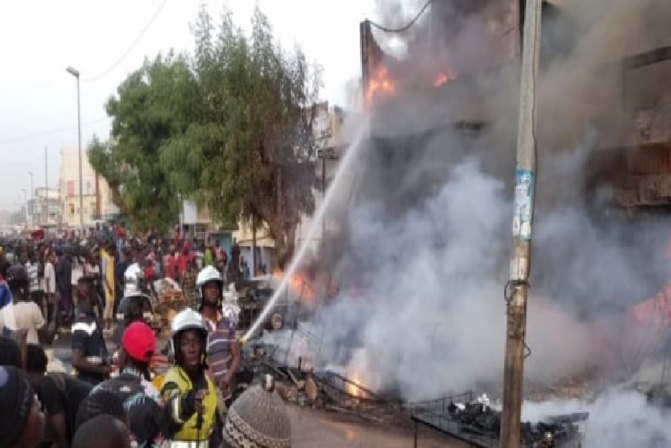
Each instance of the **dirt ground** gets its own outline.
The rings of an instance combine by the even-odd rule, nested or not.
[[[336,414],[289,406],[288,408],[292,425],[292,448],[414,448],[414,437],[412,431],[403,431],[399,429],[355,421],[354,419]],[[420,427],[417,448],[466,448],[467,445],[447,438],[425,427]]]

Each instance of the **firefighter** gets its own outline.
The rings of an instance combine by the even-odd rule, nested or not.
[[[223,293],[224,281],[218,270],[212,266],[207,266],[199,272],[196,283],[200,300],[199,310],[208,330],[207,347],[206,351],[211,377],[217,387],[218,418],[215,423],[215,431],[210,441],[211,445],[218,446],[221,442],[220,437],[226,412],[225,399],[232,395],[233,387],[233,381],[240,365],[240,353],[236,337],[235,329],[228,317],[222,313],[221,304]]]
[[[171,328],[171,344],[175,359],[175,365],[166,374],[161,391],[162,397],[171,410],[172,432],[165,437],[169,442],[168,446],[172,448],[209,448],[209,439],[214,428],[217,401],[215,386],[207,374],[206,349],[208,330],[200,314],[190,309],[186,309],[175,316]]]

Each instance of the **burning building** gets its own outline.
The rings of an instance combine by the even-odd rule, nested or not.
[[[320,257],[332,267],[339,294],[318,312],[320,363],[341,366],[341,374],[361,385],[411,401],[428,400],[488,384],[494,394],[502,379],[506,308],[502,289],[507,280],[518,113],[520,45],[523,1],[434,0],[412,27],[395,31],[366,20],[360,26],[364,100],[371,123],[363,148],[355,148],[357,161],[331,215],[341,223],[334,250]],[[544,11],[538,95],[538,197],[527,340],[530,355],[525,368],[528,392],[537,384],[559,393],[557,386],[567,379],[624,381],[641,356],[657,352],[665,335],[665,285],[669,276],[669,261],[664,258],[670,231],[667,156],[670,152],[664,91],[668,86],[665,44],[671,41],[665,19],[671,18],[671,2],[656,0],[612,2],[565,2],[566,6],[547,4]],[[646,405],[636,396],[617,394],[596,400],[594,406],[604,411],[618,403],[643,411]],[[403,35],[400,51],[388,37]],[[638,305],[661,290],[664,298]]]

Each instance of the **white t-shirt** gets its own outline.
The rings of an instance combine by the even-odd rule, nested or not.
[[[14,314],[14,308],[11,303],[0,309],[0,334],[6,327],[8,330],[15,331],[16,329],[16,322]]]
[[[56,286],[55,271],[53,264],[50,262],[46,262],[44,270],[43,288],[45,292],[55,293]]]
[[[30,280],[30,293],[40,290],[40,285],[38,279],[38,267],[37,262],[33,264],[29,262],[26,262],[25,267],[27,273]]]
[[[39,307],[33,301],[27,302],[23,301],[18,303],[6,306],[0,313],[0,327],[4,328],[6,325],[10,330],[24,329],[28,330],[27,335],[27,342],[33,344],[39,344],[38,331],[46,325],[46,322]],[[13,310],[14,325],[8,322],[5,324],[5,319],[12,317],[7,313],[11,313]],[[13,308],[7,311],[6,308]]]
[[[85,266],[85,271],[89,276],[94,275],[100,276],[100,266],[98,265],[92,265],[87,263]]]
[[[81,278],[84,276],[84,269],[82,264],[81,264],[73,258],[72,264],[71,281],[72,286],[76,286]]]

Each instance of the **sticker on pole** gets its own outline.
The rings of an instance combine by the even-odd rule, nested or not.
[[[516,182],[514,204],[513,233],[514,238],[526,240],[531,240],[532,228],[534,182],[535,180],[533,171],[525,170],[516,170]]]

